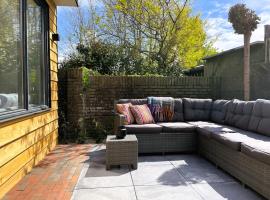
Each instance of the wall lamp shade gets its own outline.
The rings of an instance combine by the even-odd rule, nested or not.
[[[53,35],[52,33],[52,40],[55,41],[60,41],[60,35],[58,33],[54,33]]]

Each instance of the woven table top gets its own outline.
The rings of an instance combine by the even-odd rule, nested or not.
[[[108,135],[106,141],[106,143],[115,143],[130,142],[137,142],[137,137],[134,135],[126,135],[125,138],[121,139],[117,139],[115,135]]]

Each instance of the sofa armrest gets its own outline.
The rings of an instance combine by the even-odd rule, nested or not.
[[[126,124],[124,123],[125,121],[125,116],[121,114],[117,113],[114,113],[114,134],[116,134],[119,126],[122,126]]]

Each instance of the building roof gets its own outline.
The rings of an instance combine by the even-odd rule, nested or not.
[[[57,6],[71,6],[78,7],[78,0],[54,0]]]
[[[241,49],[243,49],[244,46],[238,46],[240,47],[233,48],[219,53],[211,56],[204,57],[203,60],[207,60],[210,59],[226,54],[237,51]],[[250,44],[251,46],[260,45],[264,44],[264,41],[257,41],[255,42],[254,42]]]
[[[204,71],[204,65],[200,65],[195,67],[184,71],[184,74],[188,76],[198,76],[203,75]]]

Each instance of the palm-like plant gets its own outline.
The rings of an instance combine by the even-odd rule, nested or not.
[[[229,22],[233,24],[232,25],[235,31],[235,33],[244,35],[244,49],[243,70],[243,81],[244,97],[245,101],[250,99],[250,41],[252,33],[257,27],[259,23],[260,19],[253,10],[247,8],[245,4],[237,4],[233,6],[230,9],[228,17]]]

